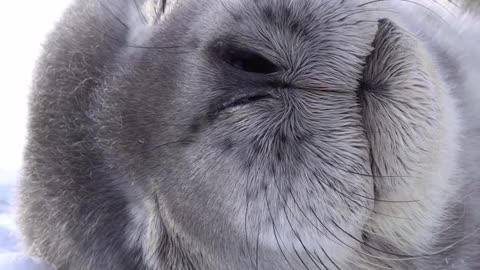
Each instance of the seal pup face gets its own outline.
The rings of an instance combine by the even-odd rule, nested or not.
[[[147,23],[137,28],[130,27],[129,44],[118,58],[118,69],[103,96],[105,134],[119,134],[117,141],[105,140],[112,146],[106,150],[114,167],[132,180],[125,189],[131,198],[134,218],[130,231],[147,231],[148,235],[133,234],[131,244],[141,246],[152,266],[160,265],[161,254],[172,252],[173,257],[189,258],[191,265],[203,265],[210,269],[256,269],[344,269],[350,267],[370,268],[393,261],[423,256],[444,206],[442,202],[453,162],[446,156],[455,154],[454,133],[447,128],[455,123],[448,94],[422,44],[413,35],[385,17],[378,7],[367,1],[260,0],[254,1],[185,1],[162,3],[162,10],[169,10],[159,18],[150,13],[155,1],[143,3]]]

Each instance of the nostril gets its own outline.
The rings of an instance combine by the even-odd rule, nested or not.
[[[276,72],[280,69],[265,57],[259,54],[246,49],[239,48],[232,46],[228,46],[220,50],[220,57],[228,64],[235,68],[246,72],[262,74],[271,74]]]

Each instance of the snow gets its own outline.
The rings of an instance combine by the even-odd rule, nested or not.
[[[38,259],[29,257],[22,254],[19,249],[17,238],[18,230],[14,220],[14,209],[12,204],[15,192],[15,186],[18,180],[19,174],[19,170],[0,170],[0,270],[52,270],[52,268],[43,263]]]
[[[18,171],[8,171],[0,170],[0,269],[5,270],[48,270],[52,268],[43,263],[38,259],[25,256],[19,252],[16,236],[18,232],[14,221],[13,214],[12,200],[13,200],[15,185],[19,175]]]
[[[39,259],[27,257],[17,253],[4,253],[0,255],[0,269],[5,270],[53,270],[53,268],[40,261]]]
[[[13,199],[15,181],[18,177],[17,172],[5,171],[0,171],[0,254],[4,252],[13,252],[18,250],[16,244],[15,233],[16,235],[16,228],[15,223],[13,217],[13,208],[11,203]]]

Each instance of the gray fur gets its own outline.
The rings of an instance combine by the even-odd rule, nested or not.
[[[37,67],[31,99],[30,132],[25,157],[26,162],[18,196],[18,217],[26,253],[41,257],[60,270],[136,269],[140,270],[273,269],[480,269],[479,210],[480,182],[477,163],[480,158],[479,132],[480,32],[477,21],[448,1],[284,0],[76,0],[50,37]],[[276,71],[246,72],[247,67],[226,61],[237,48],[262,55]]]

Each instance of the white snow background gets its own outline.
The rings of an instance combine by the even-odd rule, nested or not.
[[[41,46],[47,33],[51,30],[70,0],[25,0],[21,1],[1,1],[0,6],[0,134],[0,270],[21,269],[33,269],[31,262],[16,255],[14,257],[12,252],[19,252],[15,236],[16,228],[13,218],[12,198],[14,189],[20,174],[23,156],[23,149],[25,142],[27,118],[27,98],[30,88],[33,67],[40,52]],[[4,257],[9,257],[9,262],[4,261]],[[40,269],[36,265],[34,269]]]

